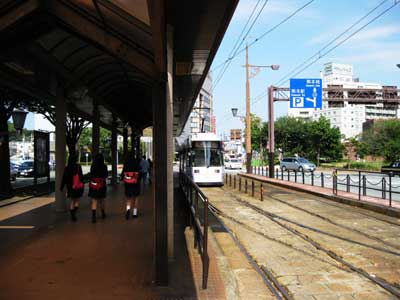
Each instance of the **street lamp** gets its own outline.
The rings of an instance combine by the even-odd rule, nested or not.
[[[243,67],[247,68],[246,69],[246,126],[246,172],[251,174],[252,169],[251,162],[252,158],[251,139],[251,125],[250,104],[250,79],[256,77],[259,72],[261,68],[270,68],[273,70],[279,70],[280,65],[255,65],[249,64],[248,59],[248,46],[246,46],[246,63]],[[252,69],[254,72],[250,73]]]
[[[27,113],[26,111],[20,110],[15,110],[12,112],[12,116],[14,127],[15,128],[17,132],[21,132],[24,126],[25,121]]]

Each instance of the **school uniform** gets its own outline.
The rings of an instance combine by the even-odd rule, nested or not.
[[[84,188],[80,189],[74,189],[73,186],[73,176],[77,174],[78,174],[80,180],[83,184],[84,179],[81,166],[78,164],[76,164],[71,166],[69,165],[66,166],[63,175],[60,189],[63,190],[66,185],[67,187],[67,197],[74,199],[82,197],[82,196],[84,192]]]
[[[94,181],[96,179],[101,178],[103,179],[103,183],[101,188],[99,189],[94,189],[90,183],[89,184],[89,191],[88,195],[90,198],[101,199],[106,197],[107,189],[107,184],[106,180],[108,176],[108,172],[107,167],[104,163],[103,165],[93,165],[91,166],[90,177],[90,181]]]
[[[140,191],[141,169],[139,161],[136,160],[133,164],[125,164],[122,171],[121,176],[121,180],[123,180],[125,175],[125,172],[134,172],[140,174],[138,175],[138,179],[136,183],[128,183],[124,181],[125,195],[125,196],[129,198],[136,197],[140,195]]]

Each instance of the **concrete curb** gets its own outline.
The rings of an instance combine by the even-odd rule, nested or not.
[[[391,208],[386,206],[373,203],[361,200],[356,200],[349,198],[341,196],[337,196],[332,194],[326,194],[321,192],[304,189],[298,186],[290,185],[274,180],[256,175],[246,174],[237,174],[240,176],[251,179],[270,184],[297,191],[306,193],[317,196],[340,203],[362,208],[369,210],[392,217],[400,218],[400,210],[395,208]]]

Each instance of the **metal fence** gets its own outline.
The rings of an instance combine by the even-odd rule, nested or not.
[[[203,289],[207,288],[209,266],[208,245],[208,199],[192,179],[182,172],[180,172],[180,184],[188,202],[190,213],[190,226],[194,231],[194,247],[198,248],[202,261],[202,285]]]
[[[368,196],[388,200],[388,206],[392,208],[392,200],[400,200],[400,179],[395,178],[398,182],[394,183],[394,176],[392,173],[386,174],[379,172],[355,170],[353,169],[343,169],[337,168],[330,172],[309,172],[290,170],[283,171],[282,169],[277,168],[275,171],[275,178],[278,179],[315,186],[332,189],[333,194],[337,195],[339,190],[350,193],[357,194],[360,201],[363,197]],[[267,176],[268,170],[261,167],[253,167],[253,174],[263,176]]]

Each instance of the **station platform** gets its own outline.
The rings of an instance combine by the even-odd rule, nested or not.
[[[0,300],[35,299],[152,299],[214,299],[212,294],[223,289],[220,282],[213,282],[214,275],[210,274],[208,292],[200,292],[194,280],[200,276],[192,273],[201,272],[201,268],[194,269],[191,264],[184,234],[187,220],[182,194],[178,188],[175,189],[175,223],[174,260],[170,262],[169,272],[170,285],[166,287],[156,287],[153,281],[154,259],[154,213],[151,186],[146,186],[145,191],[139,200],[139,217],[126,221],[125,216],[125,204],[122,184],[114,188],[110,187],[106,201],[107,218],[103,220],[99,216],[96,224],[91,223],[90,200],[85,196],[81,199],[81,206],[77,215],[78,219],[77,223],[70,222],[68,212],[55,214],[52,204],[54,200],[54,195],[35,198],[5,206],[0,208]],[[215,268],[211,266],[213,273]]]

